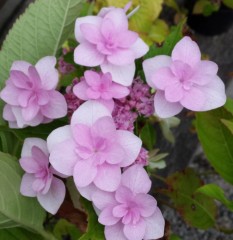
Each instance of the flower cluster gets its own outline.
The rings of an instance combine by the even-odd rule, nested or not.
[[[142,57],[148,50],[148,46],[139,38],[138,34],[128,29],[128,20],[126,14],[128,4],[125,9],[113,8],[105,8],[101,10],[98,16],[90,16],[77,18],[75,28],[75,36],[79,43],[74,52],[74,61],[78,64],[89,67],[100,66],[101,72],[90,70],[85,71],[84,76],[79,79],[75,79],[72,85],[67,88],[65,96],[56,90],[58,83],[58,73],[55,68],[56,62],[55,57],[43,57],[35,66],[23,61],[17,61],[13,63],[5,88],[1,92],[1,99],[6,102],[3,114],[4,119],[8,121],[11,128],[22,128],[50,122],[54,119],[63,117],[67,115],[67,106],[70,123],[54,130],[49,134],[47,141],[37,138],[25,138],[21,155],[20,164],[26,173],[23,177],[20,190],[21,194],[30,197],[36,197],[41,205],[49,212],[53,214],[57,212],[65,197],[65,185],[61,179],[72,176],[77,189],[82,196],[92,202],[100,223],[105,226],[105,236],[107,240],[130,240],[157,239],[163,237],[165,221],[154,198],[149,193],[151,186],[151,181],[144,167],[148,162],[148,151],[142,147],[142,140],[134,134],[134,123],[139,116],[148,117],[155,113],[162,118],[170,117],[178,113],[185,107],[194,111],[204,111],[219,107],[225,103],[226,97],[223,83],[217,75],[217,65],[209,61],[202,61],[198,45],[188,37],[184,37],[175,47],[171,57],[165,56],[158,56],[144,61],[143,66],[148,85],[139,78],[133,80],[135,72],[135,59]],[[60,59],[59,68],[61,72],[66,73],[73,69],[63,63],[64,59]],[[155,94],[151,93],[150,87],[156,90]]]

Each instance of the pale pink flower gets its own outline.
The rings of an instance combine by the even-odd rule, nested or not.
[[[201,60],[201,54],[198,45],[188,37],[185,37],[178,42],[172,52],[171,57],[163,55],[154,57],[143,62],[143,67],[145,72],[147,83],[153,88],[157,89],[154,100],[155,112],[159,117],[164,118],[172,117],[180,112],[184,107],[194,111],[206,111],[217,108],[223,105],[226,101],[225,86],[221,79],[217,76],[218,66],[212,61]]]
[[[115,191],[120,183],[121,177],[121,167],[125,167],[131,165],[137,157],[140,151],[142,142],[137,136],[130,132],[122,130],[116,130],[116,128],[110,112],[105,106],[95,101],[89,100],[81,105],[74,113],[71,119],[71,125],[64,126],[55,130],[49,135],[47,140],[50,153],[50,162],[56,171],[67,176],[73,176],[76,185],[78,189],[87,187],[92,183],[97,187],[106,191]]]
[[[116,191],[112,193],[96,190],[92,194],[92,200],[94,205],[97,209],[97,212],[99,216],[98,221],[105,226],[105,234],[106,240],[140,240],[157,239],[163,237],[164,233],[165,222],[160,210],[157,206],[156,200],[151,196],[148,193],[151,187],[151,182],[146,171],[144,170],[142,166],[137,165],[133,165],[126,170],[122,175],[121,183]]]
[[[142,57],[148,50],[148,46],[141,40],[136,32],[128,30],[128,20],[125,11],[119,8],[108,9],[98,16],[89,16],[77,18],[75,28],[75,34],[77,41],[81,44],[74,50],[74,61],[78,64],[91,67],[100,66],[103,73],[109,72],[111,73],[113,81],[126,86],[130,86],[132,82],[135,72],[135,59]]]
[[[55,173],[49,164],[49,155],[47,147],[46,141],[38,138],[28,138],[25,139],[21,155],[20,164],[26,173],[23,176],[20,189],[21,194],[25,196],[32,197],[36,197],[43,208],[50,213],[55,214],[58,210],[64,199],[65,195],[65,187],[64,182],[52,175]]]
[[[7,103],[4,108],[3,113],[3,118],[9,122],[9,126],[13,128],[22,128],[28,126],[35,126],[44,123],[50,122],[54,119],[64,117],[67,113],[67,105],[64,96],[59,92],[56,89],[58,82],[58,73],[55,68],[56,62],[56,58],[51,56],[47,56],[38,61],[35,66],[32,65],[24,61],[15,61],[11,67],[9,79],[6,81],[6,85],[1,92],[1,99]]]
[[[97,100],[101,102],[103,104],[112,112],[114,105],[113,97],[115,99],[117,99],[122,98],[128,95],[130,90],[126,87],[116,83],[112,82],[112,78],[110,73],[106,73],[104,74],[89,70],[84,73],[84,77],[82,81],[76,84],[73,89],[74,94],[80,99],[85,100]]]

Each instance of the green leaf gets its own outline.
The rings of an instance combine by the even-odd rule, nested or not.
[[[151,46],[149,51],[144,57],[144,59],[146,59],[154,57],[158,55],[166,55],[170,56],[174,47],[175,47],[176,43],[181,39],[183,35],[182,34],[183,27],[186,21],[186,19],[185,19],[179,23],[180,24],[175,27],[174,27],[166,39],[162,47],[157,47],[159,46],[153,45]]]
[[[18,19],[9,33],[5,41],[4,41],[2,49],[0,53],[0,65],[1,69],[0,74],[0,87],[3,87],[5,81],[9,75],[9,70],[14,60],[24,60],[34,64],[41,58],[48,55],[55,55],[63,43],[74,30],[74,22],[81,10],[84,0],[37,0],[36,2],[31,4],[24,14]]]
[[[180,10],[179,6],[176,1],[177,0],[164,0],[164,4],[167,5],[167,6],[172,8],[178,12],[180,12]]]
[[[228,121],[233,121],[233,115],[227,110],[231,109],[231,102],[233,105],[233,102],[228,101],[226,105],[228,109],[224,106],[220,108],[211,111],[205,112],[201,112],[196,114],[196,125],[198,136],[204,151],[207,158],[211,164],[220,175],[227,181],[233,184],[233,138],[232,134],[226,126],[222,123],[221,119],[224,119]]]
[[[1,229],[0,232],[0,239],[5,240],[38,240],[43,240],[45,239],[41,236],[37,234],[30,232],[25,229],[21,228],[10,228],[8,229]]]
[[[233,1],[231,0],[222,0],[223,4],[227,6],[228,7],[233,9]]]
[[[221,119],[221,122],[229,129],[232,134],[233,134],[233,121],[225,120],[226,119]]]
[[[104,229],[103,225],[100,225],[99,221],[98,223],[98,218],[93,208],[92,203],[83,198],[81,198],[81,201],[82,205],[85,209],[88,215],[88,227],[87,232],[78,240],[101,240],[105,239],[104,234]]]
[[[178,235],[172,234],[169,238],[169,240],[182,240]]]
[[[19,226],[38,233],[42,234],[44,236],[48,236],[43,229],[43,223],[45,216],[45,212],[39,204],[36,198],[23,197],[20,193],[20,187],[22,176],[22,171],[17,161],[11,156],[7,154],[0,152],[0,187],[1,191],[0,206],[0,228],[7,228]]]
[[[171,198],[175,208],[178,210],[184,219],[188,223],[192,226],[202,229],[206,229],[214,226],[215,222],[216,208],[214,201],[210,198],[201,193],[195,192],[202,184],[201,180],[192,169],[188,168],[181,172],[177,172],[167,178],[166,182],[168,186],[168,189],[161,191],[165,194]]]
[[[169,28],[166,22],[160,19],[157,19],[153,24],[150,30],[148,38],[157,43],[161,44],[166,38],[166,37],[169,33]]]
[[[53,232],[55,236],[58,240],[68,239],[73,240],[77,240],[82,234],[78,228],[73,224],[69,223],[68,221],[64,219],[60,219],[56,225],[55,226]]]
[[[153,149],[156,142],[156,135],[154,127],[151,124],[147,123],[146,123],[142,129],[140,133],[140,137],[143,143],[148,150],[152,150]]]
[[[232,211],[233,211],[233,201],[229,201],[225,196],[224,191],[218,186],[214,184],[207,184],[197,189],[196,192],[198,192],[202,193],[207,196],[211,198],[215,199],[222,203],[229,209]]]

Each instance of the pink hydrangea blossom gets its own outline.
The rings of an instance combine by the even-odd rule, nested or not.
[[[172,52],[171,57],[163,55],[152,58],[144,61],[143,66],[147,82],[152,88],[157,89],[154,100],[155,112],[159,117],[164,118],[172,117],[180,112],[184,107],[194,111],[206,111],[217,108],[223,105],[226,101],[225,87],[221,79],[217,76],[218,66],[212,61],[201,60],[201,54],[198,45],[188,37],[185,37],[178,42]]]
[[[147,166],[149,162],[149,153],[146,149],[142,147],[138,156],[136,160],[135,159],[135,163],[140,165],[143,166]]]
[[[135,59],[142,57],[148,50],[148,46],[141,40],[136,32],[128,30],[128,20],[125,11],[119,8],[108,8],[107,11],[102,12],[99,16],[89,16],[77,18],[75,28],[75,34],[77,41],[81,44],[74,50],[74,61],[78,64],[91,67],[100,66],[103,73],[109,72],[111,73],[113,81],[126,86],[131,86],[135,72]]]
[[[51,56],[47,56],[38,61],[35,66],[32,65],[24,61],[15,61],[11,67],[9,79],[6,81],[6,85],[1,92],[1,99],[7,103],[4,108],[3,113],[3,118],[9,122],[10,127],[15,128],[22,128],[28,126],[34,126],[52,121],[54,119],[64,117],[67,113],[67,105],[64,96],[59,92],[55,90],[58,83],[58,73],[55,68],[56,62],[56,58]]]
[[[65,186],[63,182],[59,179],[53,175],[54,171],[49,164],[49,155],[47,147],[46,141],[38,138],[29,138],[25,139],[21,155],[20,164],[26,173],[23,176],[20,189],[21,194],[25,196],[32,197],[36,197],[43,208],[50,213],[55,214],[58,210],[64,199],[65,195]]]
[[[50,153],[50,162],[56,171],[67,176],[74,176],[74,181],[78,189],[87,187],[92,183],[97,187],[105,191],[115,191],[120,183],[121,177],[121,167],[125,167],[131,165],[137,157],[140,151],[142,142],[137,136],[130,132],[122,130],[116,130],[116,128],[110,112],[105,106],[98,102],[89,100],[81,105],[74,113],[71,119],[71,125],[64,126],[55,130],[49,135],[47,140]]]
[[[97,100],[99,101],[107,107],[112,112],[114,105],[113,97],[115,99],[123,98],[129,94],[129,90],[128,88],[116,83],[112,82],[112,78],[110,73],[105,73],[105,74],[94,72],[96,71],[94,71],[89,70],[84,73],[84,77],[82,81],[76,84],[73,89],[74,93],[79,99],[86,100]]]
[[[165,222],[155,199],[151,196],[148,193],[151,187],[151,182],[146,171],[144,170],[142,166],[137,165],[133,165],[122,174],[121,183],[115,193],[111,193],[98,190],[93,192],[92,197],[93,204],[97,209],[97,213],[99,213],[98,221],[105,226],[105,234],[106,240],[132,240],[153,239],[157,239],[163,237],[164,233]]]

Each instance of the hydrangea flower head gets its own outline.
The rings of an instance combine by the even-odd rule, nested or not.
[[[100,210],[98,221],[105,226],[105,234],[106,240],[131,240],[154,239],[161,238],[164,234],[165,221],[158,207],[155,199],[151,196],[148,193],[151,187],[151,182],[146,172],[141,165],[133,165],[126,170],[122,175],[121,183],[115,193],[107,193],[103,191],[95,191],[92,195],[92,201],[96,208]]]
[[[117,99],[122,98],[129,94],[129,90],[128,88],[116,83],[112,82],[112,78],[110,73],[106,73],[104,74],[88,70],[84,74],[85,77],[82,80],[82,81],[75,85],[73,90],[75,95],[79,98],[83,100],[98,100],[102,103],[112,111],[114,106],[114,103],[113,98]]]
[[[78,18],[76,19],[75,34],[77,40],[80,44],[75,50],[74,55],[74,59],[77,64],[91,67],[100,66],[103,73],[110,72],[114,82],[127,86],[131,85],[135,71],[135,59],[142,57],[148,50],[148,46],[139,38],[138,34],[132,31],[128,30],[128,20],[125,11],[119,8],[109,8],[103,14],[101,10],[99,16],[89,16]]]
[[[143,66],[147,82],[151,87],[157,89],[154,100],[155,112],[159,117],[164,118],[172,117],[180,112],[184,107],[194,111],[207,111],[222,106],[226,101],[225,87],[221,79],[217,76],[218,66],[212,61],[201,60],[201,54],[198,45],[188,37],[185,37],[178,42],[173,50],[171,57],[163,55],[154,57],[143,62]]]
[[[44,140],[36,138],[27,138],[24,143],[21,156],[20,163],[21,167],[26,171],[22,179],[20,191],[22,195],[30,197],[36,197],[43,208],[50,213],[55,214],[59,208],[63,201],[65,196],[65,187],[64,183],[53,175],[54,172],[50,165],[49,168],[49,155],[46,143]]]
[[[87,101],[80,106],[74,113],[71,119],[71,124],[54,130],[49,136],[47,140],[50,153],[50,162],[55,169],[60,173],[69,176],[73,176],[76,185],[78,189],[87,187],[93,183],[96,187],[106,191],[115,191],[120,183],[121,177],[121,167],[125,167],[131,165],[135,160],[139,154],[142,143],[140,139],[130,132],[122,130],[116,130],[116,128],[110,112],[105,106],[95,101]]]
[[[57,58],[48,56],[43,58],[34,66],[24,61],[18,61],[14,62],[11,68],[9,80],[8,78],[5,88],[1,92],[1,99],[7,103],[4,108],[3,115],[4,119],[10,122],[9,123],[10,127],[15,128],[22,128],[28,126],[34,126],[52,121],[54,119],[64,117],[67,113],[67,105],[64,97],[62,94],[55,90],[58,83],[58,73],[55,67]]]

